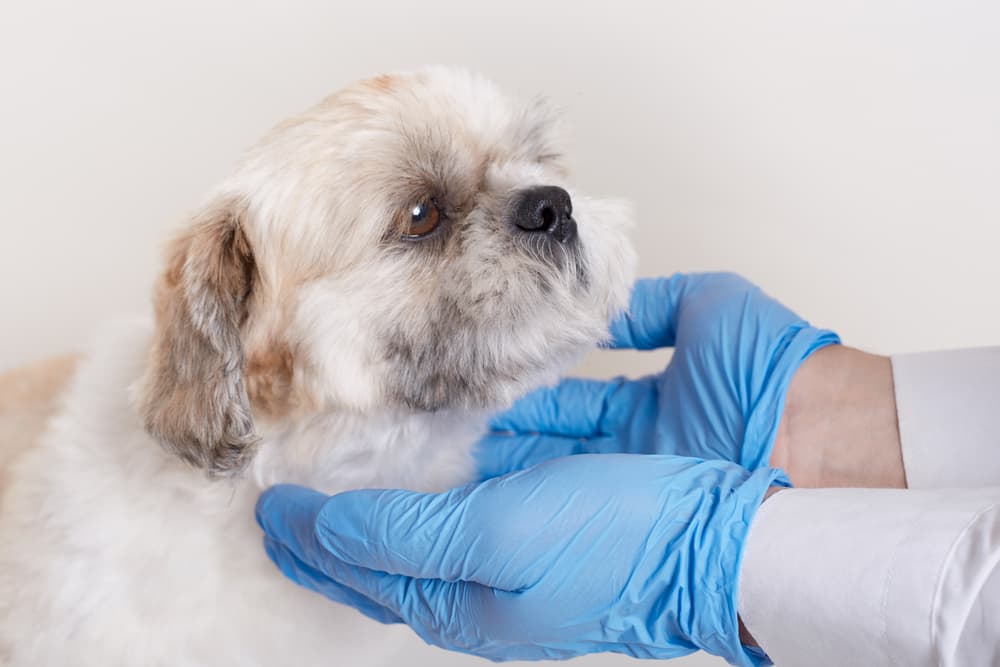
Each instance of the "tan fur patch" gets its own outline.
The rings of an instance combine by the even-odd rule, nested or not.
[[[293,356],[287,345],[276,343],[249,355],[246,365],[245,378],[249,399],[256,416],[277,419],[289,416],[298,405],[293,396],[293,377],[294,371]]]
[[[6,478],[15,460],[37,443],[44,432],[50,419],[55,415],[79,361],[78,355],[68,355],[36,363],[0,374],[0,504],[3,490],[9,486]]]
[[[398,77],[388,74],[383,74],[367,80],[367,84],[371,87],[380,92],[389,92],[395,89],[399,85]]]

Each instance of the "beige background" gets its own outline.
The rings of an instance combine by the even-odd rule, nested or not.
[[[816,323],[836,328],[848,343],[882,352],[1000,343],[1000,260],[1000,5],[989,1],[694,2],[494,2],[446,1],[341,3],[298,0],[33,2],[5,3],[0,11],[0,369],[79,345],[103,318],[144,309],[164,235],[264,129],[350,80],[389,70],[442,61],[477,68],[523,96],[545,94],[565,109],[574,141],[571,157],[580,189],[631,198],[638,206],[642,274],[726,268],[744,273]],[[651,369],[660,357],[607,355],[586,364],[593,374]],[[406,664],[466,665],[472,659],[429,652]],[[578,664],[613,665],[623,661],[598,656]],[[717,661],[697,656],[677,665],[715,665]]]

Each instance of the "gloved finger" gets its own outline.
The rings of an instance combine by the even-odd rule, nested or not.
[[[325,548],[318,540],[316,534],[316,520],[329,496],[309,488],[288,484],[272,486],[258,497],[255,509],[255,515],[257,522],[268,537],[280,543],[291,547],[301,560],[310,563],[316,563],[320,554],[325,552]]]
[[[517,401],[510,409],[494,418],[490,424],[492,429],[498,431],[509,431],[519,434],[530,434],[541,433],[566,437],[585,438],[605,434],[605,422],[610,402],[629,382],[625,377],[606,381],[568,377],[555,386],[543,387],[528,394]]]
[[[354,607],[366,615],[382,622],[404,622],[419,636],[432,645],[502,661],[518,659],[564,659],[579,655],[579,649],[574,646],[564,648],[516,641],[499,641],[487,634],[488,630],[483,624],[486,619],[502,618],[506,622],[519,623],[507,605],[515,600],[519,594],[495,590],[478,584],[465,582],[447,582],[435,579],[417,579],[401,575],[393,575],[342,562],[327,553],[322,564],[315,568],[299,562],[291,551],[278,543],[271,543],[268,553],[275,552],[273,559],[280,564],[286,561],[295,564],[291,578],[305,586]],[[604,650],[621,650],[617,644],[609,644]],[[304,576],[302,572],[314,572],[313,576]],[[353,597],[343,594],[348,590]]]
[[[328,552],[309,552],[304,559],[294,550],[297,545],[287,545],[265,538],[269,555],[289,578],[303,586],[356,608],[364,614],[381,622],[404,622],[428,642],[442,646],[442,637],[428,632],[431,628],[445,627],[443,620],[455,618],[456,612],[466,611],[459,618],[471,618],[477,615],[470,610],[475,601],[492,598],[492,591],[479,585],[462,582],[447,582],[435,579],[422,579],[388,573],[344,562]],[[457,634],[461,634],[459,627],[450,627]]]
[[[628,310],[617,319],[611,323],[610,330],[612,340],[609,346],[613,349],[628,349],[647,350],[674,346],[676,338],[678,313],[686,287],[693,280],[698,280],[699,275],[676,274],[668,278],[645,279],[637,280],[633,287]]]
[[[298,541],[302,536],[295,531],[287,531],[291,540],[280,540],[298,554],[316,554],[315,541],[322,543],[320,551],[337,560],[375,570],[422,579],[438,579],[449,582],[465,581],[505,590],[517,590],[527,585],[520,570],[498,559],[483,536],[482,521],[492,521],[479,509],[470,507],[475,498],[483,499],[481,506],[492,512],[495,504],[489,496],[490,487],[502,480],[494,480],[475,485],[470,485],[441,494],[425,494],[399,490],[362,490],[345,492],[331,497],[325,502],[315,519],[315,536],[307,536],[299,546]],[[266,505],[283,505],[283,487],[276,487],[265,494]],[[268,525],[270,516],[281,516],[285,511],[263,512],[264,523]]]
[[[302,561],[285,546],[269,537],[265,537],[264,542],[265,551],[269,557],[288,578],[300,585],[324,596],[331,600],[353,607],[366,616],[381,623],[388,624],[401,623],[402,619],[395,613],[371,600],[355,590],[336,581],[325,574]]]
[[[529,468],[549,459],[582,454],[607,453],[620,453],[623,444],[620,439],[608,436],[593,438],[577,438],[541,435],[512,435],[492,433],[479,440],[475,450],[475,456],[480,479],[491,479]]]
[[[274,555],[295,557],[279,562],[279,567],[295,581],[324,594],[329,591],[335,595],[342,592],[322,584],[325,579],[350,589],[394,614],[416,630],[441,608],[454,610],[439,600],[456,593],[457,589],[436,585],[448,583],[436,581],[433,567],[419,568],[419,560],[424,558],[420,546],[410,546],[407,534],[411,524],[405,520],[397,525],[382,511],[382,520],[390,522],[377,530],[368,531],[358,515],[345,514],[341,522],[338,515],[347,506],[363,512],[394,506],[389,499],[393,495],[404,499],[441,497],[402,491],[363,491],[349,492],[330,497],[311,489],[294,485],[277,485],[264,492],[257,502],[256,519],[270,542],[282,546]],[[328,526],[323,532],[329,535],[331,522],[336,529],[359,537],[364,544],[346,552],[359,557],[356,562],[349,563],[328,547],[318,533],[321,526]],[[449,503],[438,503],[436,510],[428,510],[427,518],[448,521],[454,514],[445,510]],[[433,549],[427,560],[432,563],[435,557],[445,560],[444,571],[461,559],[452,554],[441,556],[441,549]],[[435,526],[430,526],[430,533],[413,526],[414,541],[423,545],[433,534]],[[394,567],[398,570],[421,571],[420,579],[394,573]],[[329,505],[334,499],[343,497],[354,502]],[[329,507],[330,515],[320,518]],[[385,494],[387,503],[378,502]],[[291,566],[305,564],[309,569]]]

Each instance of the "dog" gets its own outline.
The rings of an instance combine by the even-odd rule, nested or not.
[[[627,236],[632,214],[621,202],[590,199],[567,189],[556,116],[545,103],[513,101],[480,75],[439,67],[376,77],[351,85],[271,130],[190,218],[169,247],[165,269],[153,292],[153,318],[122,321],[105,329],[77,366],[56,407],[38,412],[45,428],[4,429],[6,460],[0,502],[0,663],[17,667],[111,665],[375,665],[414,635],[374,623],[285,579],[266,557],[252,511],[259,492],[275,483],[301,483],[330,494],[365,486],[440,491],[476,480],[473,446],[486,431],[490,417],[533,388],[552,382],[608,335],[608,321],[626,307],[635,261]],[[61,383],[43,379],[41,393],[51,397]]]

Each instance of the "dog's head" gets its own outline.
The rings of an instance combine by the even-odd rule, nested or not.
[[[363,81],[330,97],[312,109],[277,126],[256,146],[175,241],[155,297],[157,325],[151,361],[139,395],[147,429],[179,456],[216,474],[239,470],[250,458],[255,440],[254,419],[284,419],[330,410],[502,408],[527,389],[550,380],[606,335],[608,319],[625,305],[634,262],[625,234],[629,212],[622,205],[588,199],[567,190],[554,135],[554,116],[541,104],[519,104],[503,96],[485,79],[449,69],[429,69]]]

